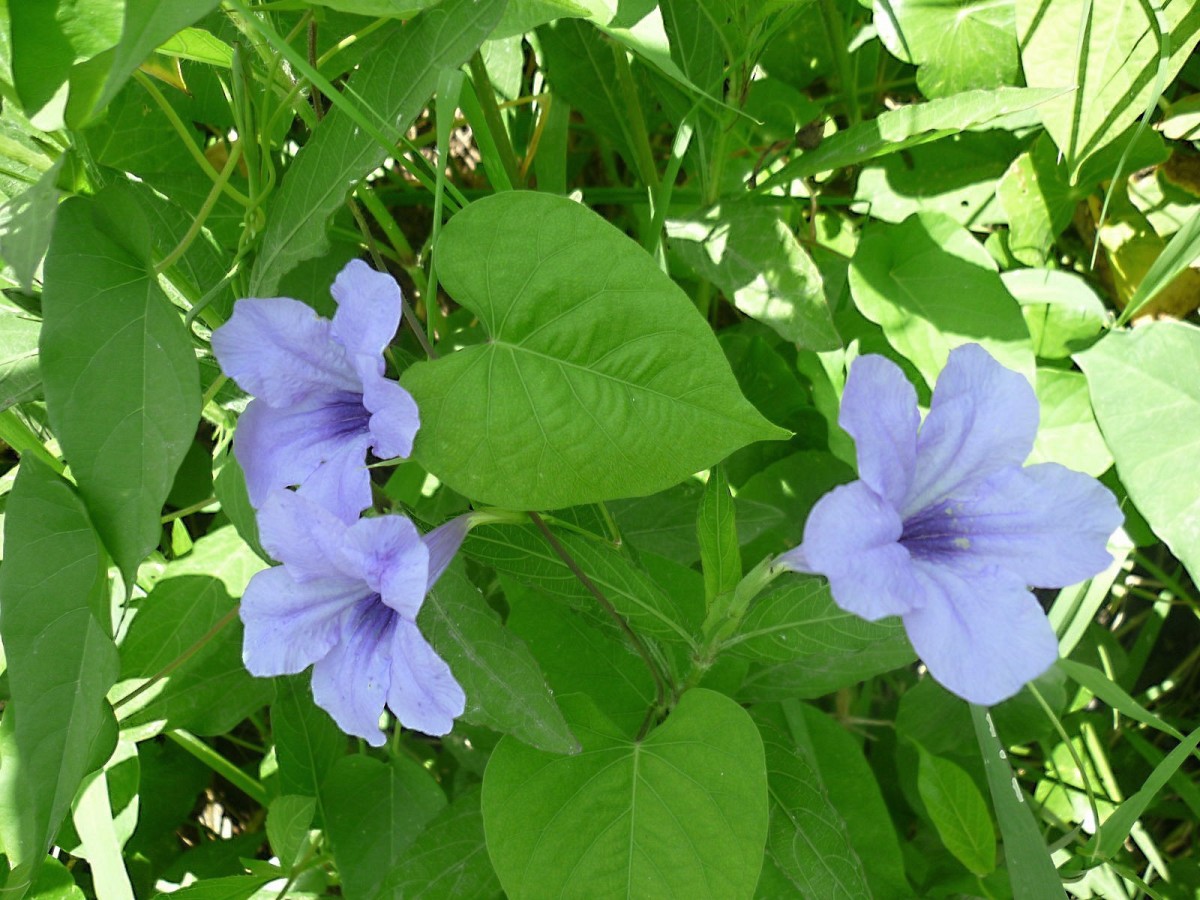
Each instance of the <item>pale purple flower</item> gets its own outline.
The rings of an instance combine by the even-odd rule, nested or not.
[[[897,366],[881,356],[862,356],[851,365],[838,422],[855,438],[860,480],[836,488],[815,504],[805,526],[803,544],[779,558],[788,569],[827,576],[837,605],[870,621],[899,614],[914,647],[937,682],[969,701],[989,706],[1011,696],[1057,660],[1057,640],[1030,587],[1062,587],[1091,577],[1111,562],[1105,543],[1123,519],[1112,495],[1093,478],[1051,463],[1022,467],[1034,441],[1039,416],[1035,393],[1023,377],[1002,367],[977,344],[954,349],[935,387],[929,412],[922,424],[914,389]]]
[[[427,593],[447,567],[469,529],[468,517],[459,517],[422,537],[409,520],[397,514],[361,519],[350,526],[299,493],[283,490],[272,492],[258,513],[262,544],[281,565],[258,572],[246,587],[239,611],[245,626],[243,659],[250,673],[262,677],[299,673],[312,664],[313,699],[347,732],[380,747],[385,739],[378,722],[386,704],[403,726],[436,736],[448,733],[465,706],[465,694],[447,665],[419,632],[415,619]]]
[[[397,383],[385,378],[383,352],[397,331],[401,310],[401,292],[394,279],[355,259],[336,276],[331,293],[339,305],[332,320],[320,318],[310,306],[289,298],[239,299],[230,320],[212,333],[212,347],[225,373],[255,398],[240,417],[234,441],[235,454],[244,472],[251,503],[258,509],[277,488],[295,486],[349,524],[373,502],[365,459],[368,448],[380,459],[409,456],[419,424],[418,410],[411,396]]]

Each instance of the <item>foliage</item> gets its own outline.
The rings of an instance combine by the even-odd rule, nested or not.
[[[1200,445],[1200,127],[1199,0],[19,0],[0,6],[0,514],[0,846],[5,898],[506,897],[1198,897],[1200,504],[1194,458]],[[408,306],[385,363],[421,411],[412,458],[371,464],[374,513],[404,513],[426,533],[469,509],[487,517],[425,600],[417,624],[466,692],[466,709],[449,734],[435,739],[388,722],[383,748],[348,738],[314,702],[307,677],[252,678],[243,665],[239,598],[268,560],[231,443],[248,398],[217,367],[210,340],[242,297],[293,297],[329,317],[333,277],[355,257],[397,277]],[[823,578],[779,572],[771,561],[799,544],[810,508],[831,488],[855,480],[856,446],[837,420],[848,369],[859,355],[880,353],[902,368],[923,406],[954,348],[975,343],[1034,385],[1042,416],[1031,462],[1054,461],[1102,479],[1124,510],[1109,568],[1082,585],[1040,592],[1063,659],[1012,698],[989,709],[968,705],[927,676],[895,616],[870,623],[839,607]]]

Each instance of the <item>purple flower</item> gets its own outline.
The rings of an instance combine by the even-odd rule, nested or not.
[[[446,568],[467,533],[469,518],[460,517],[422,537],[409,520],[396,514],[362,519],[349,526],[301,494],[282,489],[271,494],[258,514],[263,546],[283,564],[255,574],[243,595],[240,613],[245,626],[243,658],[248,671],[260,677],[299,673],[311,664],[313,699],[347,732],[378,746],[385,742],[378,723],[385,704],[404,726],[433,735],[447,734],[465,707],[465,695],[448,666],[420,634],[415,619],[426,594]]]
[[[275,489],[295,486],[349,524],[373,502],[365,457],[368,448],[380,459],[409,456],[419,423],[418,410],[411,396],[395,382],[384,378],[383,352],[398,329],[402,298],[395,280],[355,259],[339,273],[331,289],[338,306],[332,321],[319,317],[309,305],[287,298],[238,300],[231,319],[212,334],[212,347],[225,373],[255,397],[239,419],[233,450],[245,474],[250,501],[258,509]]]
[[[928,416],[921,422],[915,391],[895,364],[877,355],[856,359],[846,382],[839,422],[856,440],[860,480],[836,488],[815,504],[805,527],[803,544],[779,558],[785,568],[827,576],[837,605],[870,621],[900,614],[911,642],[933,676],[948,689],[972,702],[991,705],[1009,697],[1057,660],[1057,640],[1030,587],[1061,587],[1086,579],[1110,564],[1105,542],[1123,520],[1113,496],[1094,479],[1052,463],[1021,467],[1032,447],[1039,419],[1035,394],[1023,377],[1002,367],[977,344],[954,349],[935,387]]]

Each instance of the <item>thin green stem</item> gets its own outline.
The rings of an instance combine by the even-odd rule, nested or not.
[[[172,267],[184,254],[195,240],[238,164],[242,154],[242,140],[234,142],[233,147],[226,162],[188,229],[176,247],[155,267],[155,274],[160,275]]]
[[[513,149],[508,132],[497,104],[495,91],[489,77],[481,52],[477,51],[470,60],[471,77],[476,97],[479,102],[485,123],[492,135],[504,169],[512,186],[517,189],[521,186],[520,167]]]
[[[1030,692],[1041,707],[1055,729],[1071,757],[1078,771],[1087,799],[1095,827],[1095,843],[1091,846],[1098,846],[1101,827],[1097,801],[1083,762],[1076,749],[1071,738],[1064,729],[1061,722],[1034,683],[1030,682],[1027,686]]]
[[[555,552],[575,577],[594,598],[623,633],[648,669],[655,684],[656,703],[638,736],[639,741],[648,730],[654,711],[665,707],[668,690],[665,679],[644,642],[593,581],[580,567],[575,559],[552,532],[538,513],[532,511],[527,514]]]
[[[834,54],[838,73],[839,90],[849,122],[853,125],[861,121],[861,114],[855,80],[845,38],[842,13],[836,0],[821,0],[822,16],[829,44]]]
[[[213,496],[206,499],[170,513],[161,517],[160,524],[167,524],[171,522],[197,513],[218,502],[216,497]]]
[[[268,803],[268,795],[263,785],[220,754],[214,749],[187,731],[178,729],[165,732],[167,737],[213,771],[224,778],[261,806],[266,807]]]
[[[626,108],[625,115],[634,162],[640,179],[653,195],[658,190],[659,180],[643,112],[638,95],[637,89],[624,47],[614,41],[612,51],[617,73],[618,87]]]
[[[132,77],[146,90],[168,119],[193,158],[209,178],[215,183],[220,180],[220,175],[195,142],[187,128],[174,109],[148,76],[139,70],[135,70]],[[253,206],[251,199],[226,183],[221,189],[239,204],[248,207]]]
[[[183,665],[210,642],[237,617],[239,608],[236,604],[204,634],[195,642],[136,689],[124,696],[114,704],[114,711],[119,711],[143,693]]]

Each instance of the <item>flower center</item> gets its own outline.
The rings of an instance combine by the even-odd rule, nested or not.
[[[917,512],[903,522],[903,528],[899,543],[907,549],[915,559],[934,559],[962,553],[970,549],[971,545],[967,523],[960,518],[961,506],[950,500],[944,500]]]
[[[332,432],[329,437],[346,438],[367,432],[371,413],[365,407],[362,394],[345,391],[339,391],[332,395],[325,408],[329,414],[326,421]]]

